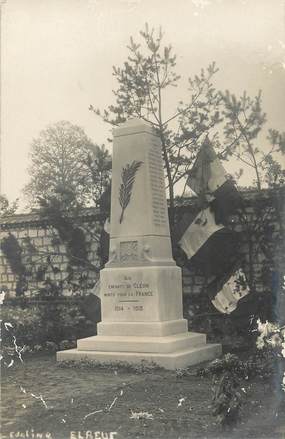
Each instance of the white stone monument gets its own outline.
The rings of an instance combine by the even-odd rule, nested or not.
[[[97,328],[98,335],[77,341],[77,348],[56,353],[58,360],[78,360],[86,358],[95,360],[102,363],[119,361],[138,363],[142,360],[153,362],[168,369],[181,368],[214,358],[221,354],[221,344],[206,344],[206,334],[187,332],[187,321],[183,319],[182,306],[182,284],[181,269],[177,267],[172,257],[162,155],[160,139],[156,136],[152,127],[138,119],[132,119],[114,131],[111,212],[110,246],[109,261],[100,273],[100,288],[102,319]]]

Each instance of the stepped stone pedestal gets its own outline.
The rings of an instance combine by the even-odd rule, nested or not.
[[[187,321],[183,319],[182,306],[182,280],[181,271],[172,258],[162,156],[160,140],[155,134],[151,126],[134,119],[117,128],[114,133],[111,208],[111,224],[109,261],[100,273],[100,288],[102,320],[98,325],[97,335],[77,341],[77,349],[66,350],[57,353],[57,360],[79,360],[87,358],[103,363],[127,362],[138,363],[144,360],[155,363],[168,369],[182,368],[215,358],[221,354],[221,344],[206,344],[206,335],[187,331]]]

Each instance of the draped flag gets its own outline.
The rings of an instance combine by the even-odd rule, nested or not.
[[[229,314],[237,308],[238,301],[245,297],[249,292],[249,290],[244,273],[241,269],[235,272],[223,286],[221,290],[217,293],[211,303],[222,313]]]
[[[197,215],[185,213],[176,230],[176,240],[186,255],[187,259],[186,266],[194,266],[203,272],[206,277],[217,276],[221,276],[226,272],[230,271],[232,267],[236,265],[237,253],[239,242],[239,234],[225,227],[221,224],[216,224],[214,215],[210,207],[200,211]]]
[[[188,176],[187,184],[200,198],[204,199],[210,203],[211,208],[215,215],[215,219],[216,223],[225,223],[229,217],[241,203],[241,197],[231,177],[227,175],[221,163],[214,150],[207,139],[206,139],[198,154],[195,162]]]
[[[207,278],[214,279],[206,289],[215,307],[222,312],[229,312],[234,309],[239,298],[237,292],[232,298],[230,292],[235,281],[235,272],[239,263],[238,259],[239,235],[240,234],[226,227],[230,216],[241,203],[241,198],[233,182],[227,175],[207,138],[198,154],[195,162],[189,174],[187,184],[198,196],[197,207],[190,213],[185,213],[175,231],[176,240],[187,257],[186,266],[198,268]]]
[[[241,262],[237,261],[236,265],[232,267],[229,271],[219,276],[213,276],[207,284],[206,291],[212,303],[220,312],[229,314],[236,309],[239,301],[249,294],[249,290],[245,275],[243,271],[240,267],[240,263]]]

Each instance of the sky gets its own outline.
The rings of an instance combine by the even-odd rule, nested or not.
[[[263,93],[263,108],[267,115],[267,126],[285,131],[285,0],[70,0],[3,0],[1,24],[1,193],[6,195],[10,201],[22,196],[21,191],[28,180],[29,151],[32,139],[37,137],[46,126],[60,120],[67,120],[82,127],[90,138],[97,143],[105,143],[110,134],[108,127],[88,109],[90,104],[103,109],[113,102],[112,89],[117,88],[112,73],[112,65],[121,66],[128,55],[127,45],[132,34],[135,40],[146,22],[155,28],[162,27],[165,44],[171,43],[177,56],[177,72],[182,75],[181,85],[169,99],[165,111],[171,116],[176,101],[186,96],[187,77],[197,73],[214,60],[219,68],[214,83],[218,88],[240,94],[245,90],[253,97],[261,88]],[[250,176],[245,176],[244,184],[248,183]],[[265,145],[265,134],[262,140]]]

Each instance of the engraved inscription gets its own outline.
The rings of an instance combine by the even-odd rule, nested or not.
[[[120,260],[123,261],[129,261],[138,260],[138,241],[126,241],[120,243]]]
[[[118,283],[111,283],[107,285],[107,290],[103,292],[104,297],[114,299],[114,311],[118,312],[129,311],[136,311],[138,312],[146,310],[146,303],[145,301],[147,298],[151,300],[154,295],[151,285],[146,281],[142,281],[134,280],[129,276],[124,276],[122,280]]]
[[[162,161],[161,152],[160,146],[154,142],[153,143],[148,152],[149,169],[150,173],[150,178],[152,197],[152,202],[153,222],[155,226],[165,226],[167,223],[167,212],[165,200],[165,192],[164,177]]]

